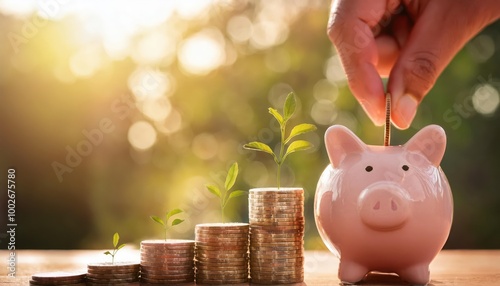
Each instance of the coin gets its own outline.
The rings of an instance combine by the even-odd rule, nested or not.
[[[140,264],[136,263],[128,263],[124,262],[122,263],[113,263],[115,264],[109,263],[95,263],[89,264],[87,265],[88,269],[93,269],[106,270],[106,269],[115,271],[116,270],[124,270],[124,271],[128,270],[132,271],[140,268]]]
[[[29,285],[37,286],[40,285],[55,285],[74,286],[86,286],[86,283],[84,279],[83,282],[65,282],[67,281],[53,282],[50,283],[46,282],[41,282],[34,280],[29,280]]]
[[[384,146],[388,146],[390,145],[391,125],[391,95],[392,94],[388,93],[386,95],[386,115],[385,120],[384,139]]]
[[[176,239],[168,239],[166,240],[145,240],[141,241],[141,245],[146,246],[157,246],[174,247],[189,246],[194,245],[194,240]]]
[[[248,283],[248,278],[234,279],[225,278],[223,279],[212,279],[206,278],[208,279],[201,278],[199,279],[197,279],[196,282],[198,284],[227,284],[225,285],[232,284],[230,285],[238,284]]]

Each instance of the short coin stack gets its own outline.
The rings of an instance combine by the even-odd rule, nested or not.
[[[248,282],[248,245],[249,225],[245,223],[219,223],[217,224],[200,224],[196,225],[195,231],[196,251],[195,249],[196,284],[235,284]]]
[[[94,264],[88,264],[87,285],[104,285],[102,284],[127,285],[139,281],[139,273],[140,265],[135,263],[98,263]]]
[[[41,273],[32,275],[32,279],[30,281],[30,285],[58,285],[79,286],[85,286],[86,282],[85,278],[87,273],[79,273],[57,272],[48,272],[46,273]]]
[[[152,284],[172,284],[194,282],[194,252],[195,242],[192,240],[147,240],[141,242],[141,282]]]
[[[303,189],[281,188],[280,190],[274,189],[250,189],[249,201],[250,243],[250,271],[252,283],[261,284],[276,284],[299,283],[304,280],[304,250],[303,245],[304,223],[304,200]]]

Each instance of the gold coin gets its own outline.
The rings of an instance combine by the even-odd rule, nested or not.
[[[173,247],[171,248],[184,247],[188,247],[194,245],[194,240],[171,239],[170,239],[166,240],[145,240],[141,241],[141,246],[165,247],[168,248]]]
[[[79,283],[83,281],[85,281],[86,273],[84,272],[62,272],[58,271],[60,272],[52,272],[40,273],[32,275],[31,279],[36,282],[42,282],[51,283],[63,281],[64,282],[68,282],[68,284],[73,283]]]
[[[202,230],[225,231],[240,231],[244,230],[248,228],[248,224],[246,223],[209,223],[207,224],[197,224],[195,227],[195,231]]]
[[[271,226],[267,225],[263,225],[253,224],[252,227],[252,231],[250,237],[250,238],[255,234],[270,234],[299,233],[299,234],[303,232],[304,230],[304,224],[292,225],[285,226],[273,225]]]
[[[105,269],[122,270],[131,269],[131,270],[135,269],[139,269],[140,265],[139,263],[128,263],[124,262],[122,263],[113,263],[115,264],[109,263],[95,263],[89,264],[87,265],[88,269]]]
[[[392,94],[388,93],[386,95],[386,115],[385,119],[384,138],[384,146],[388,146],[390,145],[391,129],[391,95]]]
[[[172,278],[166,279],[157,279],[144,277],[143,279],[141,276],[141,282],[143,282],[149,284],[167,284],[182,283],[186,283],[193,282],[194,280],[194,275],[191,277],[182,278],[176,279]]]
[[[222,284],[229,285],[245,284],[249,281],[248,278],[234,279],[227,278],[221,279],[198,278],[197,277],[196,282],[198,284],[209,284],[218,285]]]
[[[86,286],[86,282],[85,279],[77,282],[67,281],[48,282],[42,282],[34,280],[29,280],[29,285],[37,286],[42,285],[49,285],[53,286],[55,285],[74,286]]]

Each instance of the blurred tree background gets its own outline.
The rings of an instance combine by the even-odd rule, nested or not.
[[[267,110],[268,105],[279,109],[290,90],[296,93],[299,104],[293,123],[308,122],[318,125],[318,131],[306,137],[316,145],[312,151],[291,156],[284,169],[284,186],[304,186],[306,194],[306,249],[326,249],[318,235],[313,216],[313,205],[316,182],[328,162],[322,139],[327,126],[343,123],[368,144],[383,144],[383,130],[371,123],[349,91],[336,53],[326,35],[329,1],[92,1],[4,1],[0,3],[0,34],[4,37],[0,46],[0,166],[5,180],[8,168],[15,168],[17,176],[17,247],[24,249],[106,248],[113,233],[119,231],[123,242],[136,243],[143,239],[162,237],[162,231],[148,218],[176,207],[184,209],[186,222],[173,230],[170,237],[193,238],[194,224],[219,221],[217,200],[205,190],[205,183],[222,183],[224,173],[235,160],[240,164],[240,176],[235,186],[239,189],[275,185],[275,167],[268,157],[242,149],[242,144],[258,139],[274,146],[278,141],[277,128]],[[456,56],[422,104],[410,129],[403,131],[393,130],[392,144],[402,144],[426,124],[440,124],[449,136],[447,150],[442,165],[452,186],[455,202],[454,224],[446,248],[500,248],[500,176],[499,125],[500,53],[500,22],[482,31]],[[231,221],[248,221],[247,200],[240,198],[232,201],[226,210]],[[2,234],[6,223],[6,215],[2,215]],[[5,205],[6,196],[2,195],[2,211]]]

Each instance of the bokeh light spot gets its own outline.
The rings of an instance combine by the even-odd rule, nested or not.
[[[218,150],[218,143],[216,139],[212,134],[207,133],[203,133],[198,135],[193,139],[192,146],[192,151],[199,159],[206,160],[214,158],[217,154]]]
[[[159,98],[166,95],[167,96],[172,93],[174,88],[173,81],[172,77],[167,74],[157,70],[151,68],[139,67],[128,77],[128,86],[138,101],[143,101],[147,99],[155,98]]]
[[[239,15],[231,18],[228,22],[226,29],[232,40],[236,43],[242,43],[248,41],[252,34],[252,24],[249,18],[243,15]]]
[[[156,122],[155,126],[157,127],[158,131],[164,134],[168,135],[176,132],[180,130],[182,126],[182,118],[179,112],[174,109],[172,109],[166,119],[162,122]]]
[[[182,43],[178,52],[178,57],[181,65],[184,70],[191,74],[198,75],[205,75],[225,63],[225,51],[224,47],[225,43],[224,39],[220,31],[214,28],[208,28],[188,38]]]
[[[155,121],[159,122],[165,120],[168,116],[172,108],[170,101],[165,96],[160,98],[153,99],[151,100],[147,100],[142,104],[141,109],[144,115]]]
[[[316,102],[315,102],[311,110],[311,116],[315,122],[321,125],[331,125],[337,117],[338,113],[334,106],[332,102],[328,100],[320,100]]]
[[[338,55],[334,55],[327,60],[325,67],[325,75],[327,79],[331,82],[336,84],[343,83],[347,80],[347,78],[342,66],[339,58]]]
[[[129,128],[128,135],[128,140],[131,145],[136,149],[141,150],[146,150],[152,147],[155,143],[157,138],[157,134],[153,126],[149,123],[145,121],[137,121]]]
[[[158,64],[166,59],[169,64],[173,60],[175,53],[176,40],[166,36],[164,31],[157,31],[153,32],[146,35],[141,39],[138,42],[132,54],[132,57],[136,63],[145,65],[152,64]]]
[[[472,97],[472,102],[475,110],[479,113],[485,115],[489,115],[494,113],[497,109],[500,102],[500,97],[498,91],[491,84],[485,84],[476,89],[476,90]]]
[[[266,21],[259,21],[253,25],[253,32],[250,41],[253,46],[258,49],[266,49],[273,46],[283,43],[287,39],[288,35],[288,28],[285,24],[278,22],[270,21],[264,20]]]

